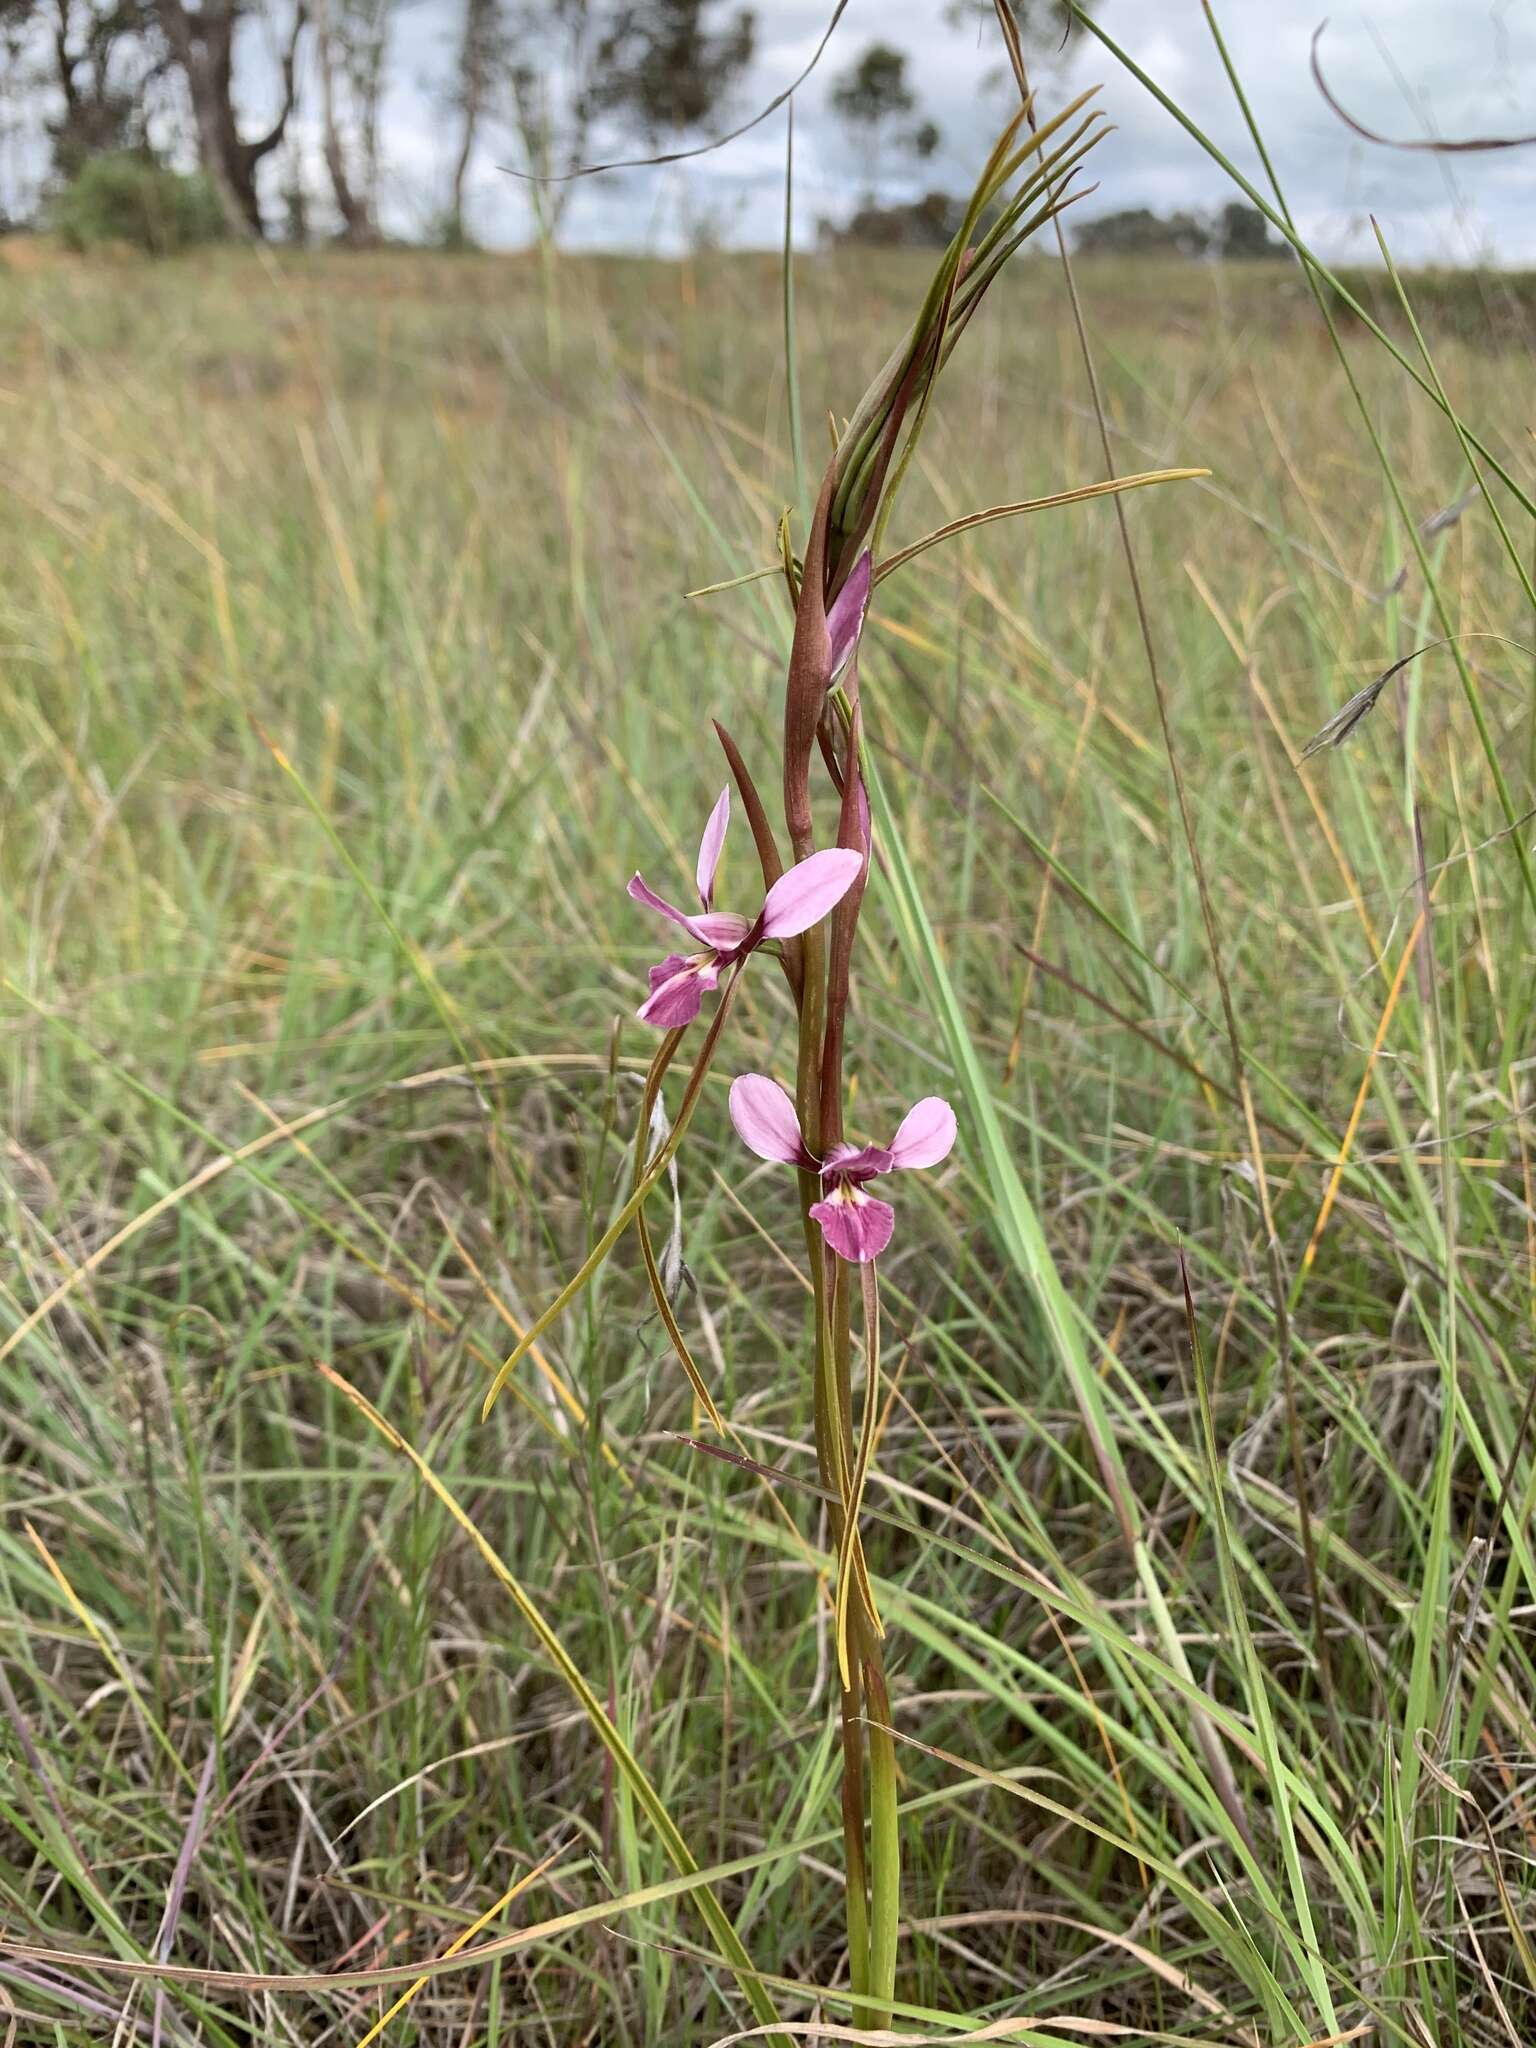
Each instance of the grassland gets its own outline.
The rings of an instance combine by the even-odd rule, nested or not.
[[[759,974],[683,1170],[688,1334],[755,1470],[693,1449],[693,1408],[627,1256],[555,1330],[484,1425],[486,1378],[613,1213],[650,1039],[632,1017],[655,935],[622,892],[632,868],[679,883],[719,774],[706,714],[766,757],[787,633],[772,583],[690,601],[684,593],[766,564],[791,499],[778,274],[765,258],[676,265],[410,256],[82,265],[25,245],[0,293],[4,1283],[0,1296],[0,2039],[357,2043],[427,1961],[476,1931],[384,2033],[391,2043],[714,2043],[751,2018],[539,1620],[639,1758],[790,2022],[846,2024],[825,1516],[813,1483],[804,1301],[782,1179],[746,1171],[723,1114],[728,1071],[786,1060],[788,1005]],[[908,1811],[900,2028],[941,2037],[1033,2016],[1021,2039],[1300,2043],[1332,2038],[1463,2048],[1536,2034],[1531,1352],[1530,841],[1533,772],[1531,609],[1480,499],[1415,547],[1413,529],[1470,487],[1458,435],[1361,328],[1344,344],[1401,504],[1298,272],[1085,267],[1082,282],[1120,469],[1202,464],[1212,475],[1127,501],[1212,916],[1203,916],[1111,509],[1085,506],[971,533],[886,584],[864,665],[873,752],[937,942],[930,959],[887,877],[874,885],[855,995],[859,1115],[875,1135],[922,1092],[957,1093],[946,988],[1070,1294],[1142,1517],[1147,1569],[1131,1559],[968,1122],[950,1166],[904,1196],[887,1275],[894,1391],[871,1486],[867,1542],[886,1617]],[[964,343],[895,533],[1098,477],[1103,462],[1058,270],[1041,259],[1004,281]],[[848,410],[908,319],[921,273],[895,258],[804,263],[797,280],[806,415]],[[1529,357],[1454,325],[1435,355],[1454,400],[1529,481]],[[1348,747],[1296,767],[1306,737],[1388,663],[1446,632],[1487,635],[1407,668]],[[480,1533],[476,1539],[320,1364],[372,1401]]]

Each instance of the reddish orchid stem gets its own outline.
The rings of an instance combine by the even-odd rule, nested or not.
[[[861,814],[862,782],[859,767],[861,728],[856,678],[850,675],[847,687],[852,707],[847,729],[845,758],[840,779],[841,798],[838,845],[864,853],[864,871],[834,910],[831,922],[826,1013],[820,1068],[821,1132],[824,1147],[843,1138],[843,1060],[852,953],[867,880],[870,851]]]
[[[856,1999],[855,2024],[875,2028],[888,2023],[894,1987],[896,1904],[894,1754],[876,1756],[875,1744],[890,1746],[887,1699],[879,1644],[862,1596],[848,1602],[851,1683],[839,1693],[849,1974]],[[864,887],[863,876],[833,912],[830,946],[819,927],[801,941],[796,1106],[805,1143],[816,1157],[843,1135],[844,1045],[851,961]],[[805,550],[786,698],[784,770],[785,818],[795,859],[805,859],[815,845],[810,797],[810,762],[817,739],[829,751],[826,727],[829,642],[826,620],[827,529],[836,465],[824,481]],[[820,1231],[809,1213],[820,1192],[817,1174],[801,1171],[799,1193],[815,1306],[814,1410],[819,1474],[837,1503],[847,1501],[854,1458],[849,1293],[843,1262],[828,1258]],[[838,844],[868,853],[860,793],[856,667],[844,682],[850,707],[843,773],[837,775],[835,749],[828,764],[841,796]],[[867,1775],[873,1800],[882,1787],[886,1810],[871,1811],[878,1860],[872,1868],[865,1847]],[[843,1552],[846,1510],[838,1504],[831,1515],[838,1551]],[[862,1712],[866,1697],[879,1731],[867,1726]],[[866,1740],[875,1771],[865,1773]]]

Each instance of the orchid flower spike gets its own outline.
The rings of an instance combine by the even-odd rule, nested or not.
[[[843,1259],[860,1264],[877,1258],[890,1243],[896,1215],[891,1205],[866,1192],[867,1182],[893,1170],[926,1168],[942,1161],[952,1149],[956,1134],[955,1112],[941,1097],[923,1098],[907,1113],[888,1147],[834,1144],[823,1159],[816,1159],[804,1142],[794,1104],[784,1089],[766,1075],[747,1074],[733,1082],[729,1096],[730,1114],[737,1133],[750,1150],[765,1160],[790,1164],[819,1175],[823,1197],[809,1208],[830,1248]]]
[[[696,878],[702,914],[688,914],[652,891],[637,871],[628,884],[628,894],[682,927],[704,949],[688,957],[674,952],[649,970],[650,994],[637,1013],[642,1021],[666,1030],[685,1026],[698,1015],[704,993],[716,987],[723,969],[744,958],[765,941],[798,936],[820,921],[857,881],[863,864],[862,854],[848,849],[827,849],[814,853],[785,872],[768,891],[755,919],[712,909],[714,881],[729,821],[729,790],[723,790],[708,819],[699,847]]]

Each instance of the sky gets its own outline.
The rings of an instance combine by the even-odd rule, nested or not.
[[[1407,154],[1362,142],[1323,104],[1309,70],[1310,40],[1330,0],[1225,0],[1217,16],[1304,235],[1327,256],[1375,255],[1372,214],[1404,262],[1536,262],[1536,148],[1470,156]],[[1365,124],[1395,136],[1516,134],[1536,130],[1536,7],[1528,0],[1380,0],[1336,6],[1320,47],[1333,93]],[[905,49],[923,112],[944,136],[938,155],[917,171],[889,161],[879,184],[893,198],[937,186],[966,189],[1011,105],[997,78],[997,36],[947,27],[943,0],[851,0],[817,69],[796,95],[796,240],[813,242],[819,217],[845,212],[864,184],[863,166],[827,105],[828,83],[873,39]],[[782,236],[785,118],[781,111],[729,146],[691,165],[581,182],[562,229],[570,246],[676,248],[690,219],[706,218],[728,242],[774,246]],[[1093,155],[1098,192],[1083,203],[1083,214],[1141,205],[1160,211],[1218,206],[1232,193],[1224,172],[1090,36],[1079,33],[1065,56],[1044,66],[1039,81],[1047,106],[1102,80],[1102,103],[1116,130]],[[1263,180],[1198,0],[1099,0],[1098,20],[1253,181]],[[776,97],[810,59],[831,15],[833,0],[784,0],[758,7],[758,54],[732,111],[741,119]],[[487,242],[516,242],[527,234],[526,195],[487,162],[475,177],[474,218]],[[402,76],[395,122],[397,184],[431,173],[435,126]],[[420,39],[451,0],[423,0],[408,36]]]
[[[1406,154],[1361,141],[1324,104],[1309,73],[1310,38],[1330,0],[1218,0],[1217,15],[1304,236],[1327,257],[1375,256],[1370,216],[1378,217],[1395,256],[1410,263],[1536,263],[1536,147],[1475,155]],[[1527,0],[1337,0],[1321,48],[1332,90],[1363,123],[1396,136],[1518,134],[1536,129],[1536,4]],[[827,107],[829,84],[874,39],[905,50],[921,110],[943,133],[938,155],[915,170],[892,153],[874,170],[882,198],[903,198],[934,187],[967,190],[1011,104],[1000,84],[997,34],[947,26],[944,0],[850,0],[818,68],[796,93],[796,242],[814,244],[819,219],[846,215],[869,181],[870,167]],[[782,238],[785,118],[782,110],[725,147],[689,164],[579,181],[561,227],[567,246],[675,251],[703,227],[733,246],[776,246]],[[1096,82],[1114,131],[1092,156],[1098,192],[1081,203],[1081,216],[1128,207],[1210,209],[1233,195],[1225,173],[1091,36],[1078,31],[1066,53],[1042,64],[1036,78],[1046,110]],[[444,101],[464,0],[395,0],[391,82],[385,109],[385,227],[406,235],[421,234],[443,203],[457,126]],[[1098,0],[1101,24],[1256,184],[1263,178],[1197,0]],[[813,57],[836,0],[755,0],[758,52],[723,125],[733,125],[777,97]],[[487,246],[517,246],[530,236],[528,189],[497,166],[516,160],[510,137],[492,133],[470,180],[470,226]],[[307,119],[293,133],[306,184],[324,189],[317,136]],[[257,66],[248,124],[257,125],[262,89]],[[35,161],[15,143],[11,171]]]

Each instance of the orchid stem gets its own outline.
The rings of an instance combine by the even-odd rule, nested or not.
[[[814,1295],[815,1345],[813,1391],[817,1457],[821,1480],[833,1497],[832,1520],[838,1566],[834,1611],[839,1672],[847,1945],[855,2027],[876,2028],[889,2025],[894,1994],[900,1887],[896,1764],[874,1598],[858,1535],[851,1374],[850,1274],[840,1261],[827,1255],[819,1228],[808,1213],[820,1190],[817,1174],[801,1171],[799,1193]],[[796,1093],[800,1128],[813,1154],[842,1133],[842,1020],[831,1011],[846,1000],[846,973],[840,990],[828,990],[828,952],[818,928],[806,933],[803,944]],[[868,1373],[867,1400],[877,1401],[878,1309],[874,1270],[863,1268]],[[837,703],[847,725],[852,717],[848,698],[839,690]],[[865,1784],[869,1787],[870,1841],[866,1855]],[[860,1436],[871,1437],[874,1419],[871,1408]],[[810,842],[796,840],[795,854],[804,859]],[[861,1467],[868,1463],[868,1442],[860,1444]],[[849,768],[858,757],[856,732]]]
[[[878,1644],[870,1639],[864,1649],[865,1688],[868,1701],[868,1732],[871,1826],[870,1883],[871,1915],[868,1980],[869,2012],[862,2024],[873,2030],[888,2027],[892,2018],[900,1905],[900,1859],[897,1768],[882,1654]]]
[[[839,1370],[836,1328],[847,1329],[846,1296],[836,1261],[827,1262],[819,1227],[808,1213],[820,1190],[817,1174],[801,1171],[799,1196],[813,1288],[815,1323],[813,1394],[817,1458],[821,1480],[833,1496],[832,1518],[835,1553],[841,1556],[852,1459],[851,1428],[845,1429],[843,1388]],[[840,1689],[840,1717],[844,1767],[841,1800],[844,1830],[846,1911],[849,1975],[854,1994],[860,2001],[869,1994],[870,1912],[864,1840],[863,1735],[857,1666],[851,1689]],[[825,1011],[826,951],[820,931],[807,932],[803,943],[796,1095],[801,1128],[813,1153],[821,1148],[821,1058]]]
[[[900,1857],[897,1771],[879,1623],[870,1591],[862,1608],[854,1602],[852,1586],[839,1586],[839,1605],[848,1615],[848,1656],[856,1688],[861,1668],[867,1711],[871,1832],[869,1862],[870,1925],[867,1994],[870,2002],[861,2024],[870,2029],[888,2028],[892,2018],[900,1902]],[[860,1268],[865,1320],[865,1406],[848,1510],[849,1525],[840,1559],[840,1577],[857,1553],[857,1518],[878,1428],[880,1338],[878,1280],[873,1262]]]
[[[863,1752],[864,1734],[860,1719],[860,1702],[856,1679],[855,1690],[841,1694],[841,1732],[844,1761],[842,1804],[845,1841],[846,1916],[850,1982],[855,1997],[861,2001],[871,1995],[868,1884],[864,1844]],[[864,2024],[855,2008],[855,2024]]]

